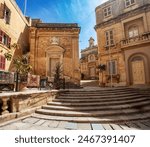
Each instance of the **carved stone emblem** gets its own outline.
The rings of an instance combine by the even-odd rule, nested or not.
[[[51,40],[50,40],[52,45],[58,45],[59,43],[59,38],[57,37],[52,37]]]

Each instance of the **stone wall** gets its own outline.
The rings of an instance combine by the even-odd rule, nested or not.
[[[55,91],[45,92],[47,91],[31,92],[23,92],[5,93],[6,94],[1,93],[0,98],[0,109],[1,113],[0,118],[0,123],[5,121],[20,117],[28,115],[34,113],[35,110],[40,108],[43,105],[47,104],[47,103],[52,101],[59,93],[60,92],[53,90]]]
[[[96,11],[96,24],[97,24],[107,21],[116,17],[119,15],[124,14],[122,13],[128,12],[132,10],[142,6],[146,4],[149,4],[150,2],[150,0],[136,0],[136,4],[131,6],[132,7],[126,7],[125,4],[125,0],[110,0],[105,3],[97,7],[95,11]],[[104,16],[103,9],[107,7],[108,7],[111,6],[112,11],[112,15],[109,17],[105,18]]]

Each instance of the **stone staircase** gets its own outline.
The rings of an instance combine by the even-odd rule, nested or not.
[[[99,80],[82,80],[80,83],[82,87],[99,87]]]
[[[33,117],[45,119],[56,120],[64,121],[77,122],[84,123],[91,122],[95,123],[99,122],[104,123],[112,123],[125,122],[141,120],[145,120],[150,118],[150,97],[147,95],[143,95],[138,91],[140,90],[129,88],[115,88],[111,89],[109,88],[105,88],[107,89],[95,90],[83,90],[85,89],[77,90],[63,91],[58,97],[51,102],[50,102],[46,105],[42,106],[42,108],[36,111],[33,115]]]

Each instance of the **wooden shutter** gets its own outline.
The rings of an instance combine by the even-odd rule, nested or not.
[[[5,5],[1,3],[0,6],[0,19],[3,19],[4,18],[5,6]]]
[[[5,57],[4,57],[0,55],[0,69],[5,70],[6,61]]]
[[[11,44],[11,39],[12,38],[8,37],[8,48],[10,48]]]
[[[6,63],[5,57],[3,57],[3,70],[5,70],[5,61]]]
[[[2,35],[3,33],[0,29],[0,43],[2,43]]]
[[[2,69],[2,62],[1,59],[2,61],[2,56],[0,54],[0,69]]]

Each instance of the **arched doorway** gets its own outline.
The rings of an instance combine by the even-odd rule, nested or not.
[[[142,84],[146,84],[146,78],[145,69],[144,60],[142,56],[134,56],[131,61],[131,65],[132,77],[132,81],[133,85]]]

